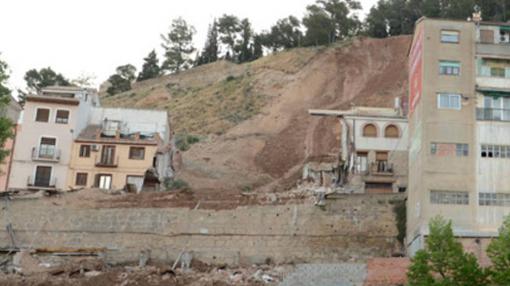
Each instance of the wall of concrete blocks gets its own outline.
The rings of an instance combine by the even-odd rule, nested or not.
[[[209,263],[227,263],[231,264],[260,263],[270,260],[277,263],[330,262],[350,260],[376,256],[389,257],[395,246],[397,232],[393,207],[395,202],[405,199],[401,194],[385,195],[346,195],[329,200],[324,208],[315,207],[311,202],[303,204],[241,207],[231,210],[194,210],[182,208],[112,208],[108,209],[78,208],[61,203],[60,199],[14,200],[3,205],[0,229],[0,247],[10,247],[10,242],[6,229],[8,223],[12,224],[18,246],[25,247],[57,249],[66,248],[105,248],[104,254],[109,262],[122,262],[137,261],[141,251],[150,248],[152,260],[173,261],[182,250],[193,251],[194,257]]]

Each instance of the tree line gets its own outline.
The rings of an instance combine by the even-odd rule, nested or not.
[[[278,20],[267,30],[255,32],[249,19],[226,14],[212,21],[209,25],[205,42],[201,48],[194,47],[194,37],[197,30],[183,18],[173,19],[168,31],[160,36],[163,59],[159,60],[155,48],[147,54],[139,73],[134,65],[128,64],[117,67],[115,73],[108,78],[109,86],[106,92],[110,95],[130,90],[133,81],[140,81],[158,77],[164,74],[177,73],[187,69],[221,60],[226,60],[237,63],[249,62],[262,57],[265,53],[300,47],[328,45],[354,36],[385,37],[413,33],[415,21],[422,16],[457,19],[466,19],[471,16],[476,4],[481,8],[484,20],[497,21],[506,21],[510,16],[510,0],[381,0],[371,8],[363,22],[358,15],[362,8],[361,2],[354,0],[316,0],[316,3],[306,6],[304,15],[301,19],[292,15]],[[72,82],[50,68],[31,70],[26,73],[25,80],[30,91],[37,91],[40,87],[54,84],[71,86]]]

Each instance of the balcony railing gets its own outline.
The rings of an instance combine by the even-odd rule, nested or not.
[[[95,162],[96,167],[117,167],[119,158],[118,156],[110,157],[104,157],[100,155],[99,154],[96,158],[96,164]]]
[[[29,176],[27,180],[27,186],[33,188],[53,189],[57,188],[56,187],[57,178],[56,177],[46,178],[41,178],[30,176]]]
[[[60,149],[49,148],[33,147],[32,152],[32,160],[37,161],[47,161],[58,162],[60,159]]]
[[[496,121],[510,121],[510,109],[485,108],[477,108],[477,120]]]
[[[370,168],[370,174],[375,175],[392,175],[394,172],[393,168],[393,164],[391,164],[386,161],[379,161],[371,163]]]

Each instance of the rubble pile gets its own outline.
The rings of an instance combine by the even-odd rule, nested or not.
[[[123,286],[136,285],[192,285],[196,286],[229,285],[278,285],[286,274],[293,270],[293,266],[289,265],[276,266],[272,265],[254,265],[246,267],[229,268],[225,265],[213,266],[194,259],[189,267],[173,269],[176,265],[150,262],[142,266],[136,265],[111,266],[105,263],[99,258],[62,258],[49,255],[40,257],[31,254],[27,251],[20,251],[10,258],[8,263],[3,265],[0,274],[0,285],[49,285],[53,286],[68,285],[119,285]]]

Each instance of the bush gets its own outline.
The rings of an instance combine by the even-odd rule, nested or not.
[[[175,144],[178,149],[182,151],[188,151],[192,144],[198,143],[201,139],[197,136],[188,134],[177,134],[175,138]]]
[[[166,178],[164,183],[167,191],[178,190],[188,190],[189,188],[189,184],[185,181],[181,179],[176,179]]]

